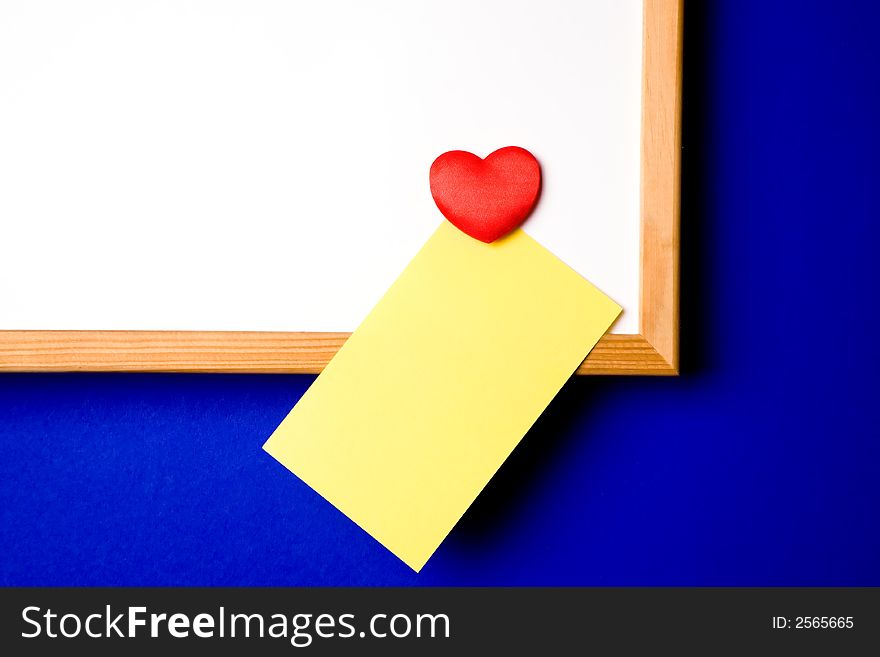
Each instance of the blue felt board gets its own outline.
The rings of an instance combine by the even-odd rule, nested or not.
[[[880,585],[880,442],[877,424],[880,237],[880,94],[877,37],[880,8],[876,3],[731,0],[687,3],[682,243],[682,375],[679,379],[583,378],[569,384],[422,572],[417,576],[262,451],[261,444],[313,379],[305,376],[139,375],[0,375],[0,583],[10,585],[343,585],[349,584]]]

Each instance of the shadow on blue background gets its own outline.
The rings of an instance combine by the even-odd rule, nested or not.
[[[351,584],[880,585],[880,443],[876,426],[878,355],[877,267],[880,232],[877,55],[874,34],[880,11],[870,3],[692,2],[687,6],[682,242],[682,375],[679,379],[589,378],[570,381],[419,576],[413,573],[262,451],[261,444],[311,382],[312,377],[189,375],[4,375],[0,381],[0,583],[10,585],[339,585]]]

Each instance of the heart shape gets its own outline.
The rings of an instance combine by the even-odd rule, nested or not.
[[[509,233],[524,221],[536,204],[541,189],[541,173],[539,163],[529,151],[514,145],[494,151],[484,159],[466,151],[450,151],[439,156],[430,167],[430,189],[435,202],[443,215],[455,226],[470,236],[486,243],[490,243]]]

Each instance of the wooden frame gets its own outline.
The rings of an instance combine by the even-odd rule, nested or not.
[[[678,371],[680,118],[682,65],[682,22],[683,0],[644,0],[641,181],[641,264],[640,333],[635,335],[608,334],[604,336],[576,372],[580,374],[612,374],[675,375]],[[346,333],[117,331],[0,331],[0,371],[131,371],[277,373],[318,373],[347,339]]]

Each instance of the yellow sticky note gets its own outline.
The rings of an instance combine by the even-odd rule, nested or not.
[[[444,221],[265,444],[264,449],[416,571],[420,570],[512,450],[620,312],[620,307],[519,229],[493,244],[483,244]]]

